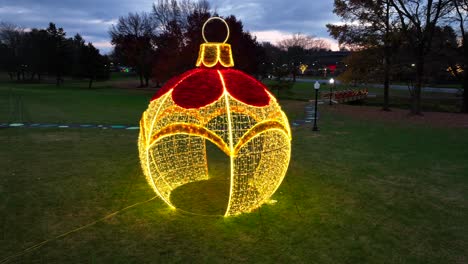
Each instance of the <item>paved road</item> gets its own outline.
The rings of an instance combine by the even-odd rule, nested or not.
[[[36,123],[20,122],[16,122],[14,123],[0,123],[0,128],[11,128],[15,127],[32,128],[88,128],[111,129],[119,129],[134,130],[138,130],[140,126],[136,125],[108,125],[86,124],[69,124],[47,123]]]
[[[438,92],[443,93],[456,94],[460,92],[460,90],[455,88],[443,88],[427,87],[423,87],[423,92]],[[315,83],[315,81],[317,81],[322,84],[327,83],[330,81],[326,79],[317,80],[309,79],[296,78],[296,81],[300,82]],[[408,87],[404,85],[392,85],[391,84],[390,89],[395,90],[403,90],[407,91]],[[377,88],[382,88],[383,90],[383,85],[379,84],[368,84],[371,86]],[[337,85],[341,82],[337,81]]]
[[[442,88],[428,87],[424,87],[421,89],[425,92],[433,92],[446,93],[455,94],[459,93],[459,89],[453,88]],[[408,87],[403,85],[391,85],[390,88],[396,90],[403,90],[408,91]],[[382,88],[383,90],[383,85],[377,84],[371,84],[371,86],[378,88]]]

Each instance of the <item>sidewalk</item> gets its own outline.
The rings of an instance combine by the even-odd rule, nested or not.
[[[135,130],[139,130],[139,126],[129,125],[109,125],[87,124],[74,124],[76,123],[68,124],[45,123],[22,123],[18,122],[16,123],[0,123],[0,128],[26,127],[29,128],[88,128],[111,129],[118,129]]]

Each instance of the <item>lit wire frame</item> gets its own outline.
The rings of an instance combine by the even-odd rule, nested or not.
[[[222,70],[216,70],[223,87],[222,95],[215,102],[199,108],[182,108],[173,99],[172,94],[177,85],[186,79],[182,79],[163,95],[152,101],[140,120],[140,133],[138,142],[141,164],[147,180],[159,197],[171,207],[176,208],[170,199],[171,192],[178,187],[190,183],[209,179],[206,146],[206,140],[212,142],[230,158],[230,182],[229,199],[224,215],[229,216],[252,211],[260,206],[270,198],[280,185],[287,171],[291,153],[291,132],[287,118],[274,97],[267,91],[270,100],[268,105],[261,107],[246,104],[230,95],[225,82]],[[201,45],[200,57],[196,65],[233,65],[231,52],[229,44],[219,43],[206,43]]]

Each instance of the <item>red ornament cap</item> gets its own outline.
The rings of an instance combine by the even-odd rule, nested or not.
[[[169,80],[153,97],[151,100],[157,99],[171,90],[172,90],[172,98],[177,105],[184,108],[199,108],[217,101],[223,94],[224,89],[223,84],[223,80],[227,92],[236,99],[248,105],[259,107],[269,105],[270,101],[270,97],[266,87],[260,82],[239,70],[223,68],[219,69],[207,68],[198,68],[186,72]]]

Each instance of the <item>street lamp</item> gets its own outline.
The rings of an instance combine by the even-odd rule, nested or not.
[[[332,87],[334,90],[335,86],[335,81],[332,77],[329,81],[330,85],[330,89],[329,100],[329,105],[332,105]]]
[[[315,103],[314,120],[313,131],[319,131],[318,127],[317,126],[317,118],[318,96],[318,91],[320,87],[320,85],[318,81],[316,81],[314,85],[315,95]]]

